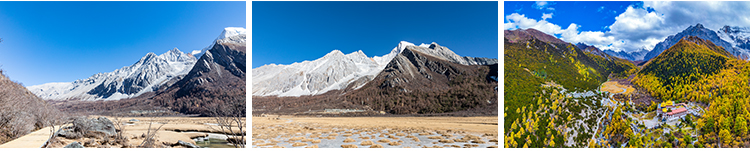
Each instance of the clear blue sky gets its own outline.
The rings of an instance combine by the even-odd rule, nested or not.
[[[252,2],[253,39],[252,44],[252,68],[272,63],[279,64],[287,64],[320,58],[332,50],[337,49],[347,54],[361,49],[368,57],[386,55],[401,41],[408,41],[417,45],[434,42],[447,47],[462,56],[498,58],[498,2],[492,2]]]
[[[84,79],[101,72],[109,72],[134,63],[149,52],[161,54],[175,47],[186,53],[206,47],[220,34],[225,27],[246,27],[246,10],[245,2],[238,2],[0,2],[0,36],[3,40],[0,44],[0,68],[13,80],[21,82],[26,86],[36,85],[51,82],[69,82],[79,79]]]

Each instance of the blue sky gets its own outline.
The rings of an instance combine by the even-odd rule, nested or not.
[[[69,82],[79,79],[84,79],[101,72],[110,72],[125,66],[131,65],[150,52],[161,54],[175,47],[186,53],[206,47],[220,34],[225,27],[246,27],[246,13],[245,2],[0,2],[0,36],[3,40],[0,44],[0,69],[13,80],[18,81],[28,86],[52,82]]]
[[[416,44],[435,42],[447,47],[462,56],[498,58],[498,8],[497,2],[253,2],[252,15],[253,26],[252,57],[252,68],[272,63],[279,64],[287,64],[320,58],[335,49],[341,50],[345,54],[361,50],[369,57],[388,54],[401,41],[407,41]]]
[[[534,28],[568,42],[575,43],[581,42],[596,46],[604,50],[609,49],[617,51],[635,51],[643,49],[650,50],[659,42],[671,35],[676,34],[690,26],[700,23],[712,30],[717,30],[726,25],[733,26],[750,27],[750,2],[733,1],[615,1],[597,2],[593,1],[573,2],[568,1],[560,2],[533,1],[529,2],[513,1],[504,2],[503,18],[503,30]]]

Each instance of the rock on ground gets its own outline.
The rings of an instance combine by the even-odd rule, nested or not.
[[[70,144],[69,144],[62,148],[86,148],[78,142],[74,142]]]

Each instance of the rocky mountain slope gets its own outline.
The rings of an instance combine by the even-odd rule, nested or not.
[[[253,69],[253,96],[291,96],[314,95],[322,94],[332,90],[340,90],[348,87],[359,88],[371,80],[384,69],[387,64],[398,54],[408,47],[412,47],[431,56],[443,58],[452,62],[467,65],[485,65],[497,63],[497,59],[478,58],[470,57],[461,57],[446,47],[441,46],[436,43],[416,45],[402,40],[389,54],[381,56],[375,56],[370,58],[361,51],[354,52],[349,54],[343,54],[340,50],[335,50],[316,60],[299,62],[288,65],[278,65],[274,64],[266,65]]]
[[[489,65],[467,65],[456,62],[464,62],[458,58],[450,58],[425,51],[424,47],[410,46],[394,58],[377,77],[364,86],[359,91],[351,92],[345,96],[345,100],[356,104],[358,102],[374,110],[380,110],[395,114],[415,114],[440,113],[462,111],[471,109],[485,111],[489,114],[497,113],[486,108],[497,109],[497,82],[490,77],[497,76],[497,72],[491,72],[493,68],[497,68],[497,64]],[[429,47],[436,47],[435,43]]]
[[[57,119],[61,116],[59,112],[45,101],[33,94],[20,84],[12,81],[0,71],[0,144],[3,144],[11,140],[22,136],[39,129],[53,124],[52,121]]]
[[[232,29],[227,28],[215,42],[209,50],[202,56],[182,79],[169,86],[162,86],[155,96],[152,99],[156,104],[167,107],[172,110],[179,111],[180,113],[199,114],[206,116],[211,116],[212,112],[221,105],[233,104],[242,106],[241,114],[245,116],[245,110],[244,106],[245,102],[246,82],[246,36],[244,29],[232,28]],[[231,30],[239,32],[228,32]]]
[[[116,70],[112,72],[96,74],[86,79],[82,79],[71,82],[49,83],[27,87],[30,91],[44,99],[51,100],[84,100],[88,101],[99,100],[115,100],[134,97],[144,93],[154,91],[171,79],[187,74],[196,62],[196,58],[189,54],[186,54],[175,48],[157,56],[155,53],[148,53],[134,64]]]

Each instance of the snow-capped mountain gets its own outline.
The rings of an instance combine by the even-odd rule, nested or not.
[[[360,79],[367,81],[371,80],[384,66],[393,56],[386,55],[381,57],[369,59],[362,51],[345,54],[338,50],[334,50],[321,58],[311,61],[306,61],[289,65],[278,65],[272,64],[259,67],[253,70],[253,95],[262,96],[274,95],[283,96],[296,96],[321,94],[331,90],[336,90],[346,88],[349,84]]]
[[[210,45],[200,50],[193,50],[190,54],[196,57],[197,58],[199,58],[204,54],[210,49],[213,48],[214,45],[216,41],[221,41],[218,43],[222,43],[232,41],[236,43],[245,43],[245,38],[240,38],[237,36],[242,35],[246,35],[246,29],[242,27],[226,27],[222,32]]]
[[[675,44],[684,37],[689,36],[695,36],[702,39],[711,41],[718,46],[722,47],[731,54],[737,57],[745,60],[750,59],[750,49],[747,48],[750,46],[750,30],[747,28],[725,26],[717,31],[710,30],[699,23],[693,26],[691,26],[679,33],[675,35],[670,36],[663,41],[657,44],[644,58],[644,60],[648,60],[659,55],[665,50]]]
[[[456,63],[467,65],[480,65],[497,64],[497,59],[466,57],[459,56],[446,47],[441,46],[436,43],[416,45],[405,41],[401,41],[398,46],[392,49],[390,53],[382,56],[367,57],[361,50],[356,52],[345,54],[338,50],[334,50],[322,57],[312,61],[306,61],[295,63],[288,65],[278,65],[274,64],[266,65],[253,69],[253,96],[291,96],[314,95],[321,94],[333,90],[339,90],[347,88],[357,89],[363,86],[377,76],[391,61],[396,56],[401,53],[408,47],[425,53],[429,55]]]
[[[175,83],[168,86],[161,87],[151,99],[155,102],[175,111],[188,114],[200,114],[206,116],[215,116],[215,110],[210,110],[210,105],[229,104],[229,102],[238,103],[244,105],[246,96],[246,64],[247,60],[246,53],[246,35],[243,28],[227,28],[212,44],[210,48],[198,60],[189,72],[184,77],[177,80],[169,80]],[[242,106],[241,113],[244,117],[244,106]],[[240,32],[231,32],[233,31],[242,31]]]
[[[638,51],[630,52],[620,51],[618,52],[607,49],[608,50],[604,50],[604,52],[612,56],[629,60],[633,61],[637,61],[644,60],[645,56],[645,55],[650,51],[646,49],[642,49]]]
[[[750,28],[746,27],[736,27],[724,26],[717,31],[718,35],[722,40],[726,41],[732,45],[738,54],[734,54],[734,55],[746,60],[750,59]]]
[[[31,92],[44,99],[59,100],[66,100],[70,99],[77,100],[115,100],[133,97],[156,90],[165,82],[175,77],[187,74],[193,66],[197,59],[191,55],[182,52],[176,48],[159,55],[149,52],[137,62],[131,65],[116,70],[112,72],[96,74],[86,79],[82,79],[71,82],[49,83],[27,87]]]

